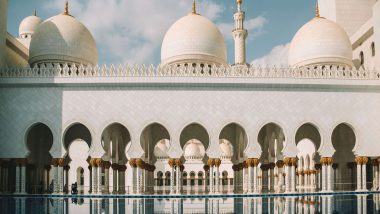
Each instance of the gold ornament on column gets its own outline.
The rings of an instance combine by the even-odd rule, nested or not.
[[[293,157],[292,159],[291,157],[291,164],[292,166],[296,166],[297,164],[297,158]]]
[[[210,167],[214,166],[214,159],[210,158],[209,158],[207,163]]]
[[[356,160],[357,165],[362,165],[363,159],[362,161],[362,157],[358,156],[359,157],[355,157],[355,162]]]
[[[96,167],[96,160],[98,159],[93,158],[90,160],[90,164],[92,167]]]
[[[95,159],[97,160],[95,161],[97,166],[100,167],[102,166],[102,161],[103,163],[102,159],[98,158],[99,159]]]
[[[137,159],[136,162],[137,167],[141,168],[143,164],[143,163],[142,159]]]
[[[58,162],[60,167],[63,167],[64,165],[64,159],[63,158],[59,158]]]
[[[58,167],[58,163],[59,165],[58,160],[59,159],[54,158],[52,160],[52,164],[54,167]]]
[[[219,167],[221,164],[221,159],[215,159],[215,166]]]
[[[291,158],[287,157],[285,159],[284,157],[284,162],[285,166],[290,166],[291,164]]]
[[[174,167],[175,165],[175,159],[170,159],[169,158],[168,163],[170,167]]]
[[[363,165],[366,165],[368,163],[369,159],[368,157],[362,157],[362,161]]]
[[[253,158],[252,161],[254,167],[257,167],[259,164],[259,159],[257,158]]]
[[[137,166],[136,159],[133,159],[129,160],[129,162],[130,166],[131,164],[131,167],[136,168]]]
[[[178,167],[180,167],[182,164],[181,160],[179,159],[175,159],[175,165]]]
[[[327,162],[327,165],[332,165],[333,163],[333,158],[332,157],[328,157],[326,158]]]

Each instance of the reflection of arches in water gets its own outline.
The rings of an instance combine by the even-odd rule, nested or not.
[[[168,170],[165,174],[165,186],[170,186],[170,176],[171,174]]]
[[[356,140],[355,132],[351,126],[347,124],[343,123],[336,127],[333,131],[331,139],[334,149],[336,150],[333,156],[334,160],[334,163],[338,164],[338,168],[335,171],[335,179],[336,177],[335,185],[335,189],[340,190],[349,188],[354,189],[355,185],[356,178],[355,177],[356,173],[356,169],[351,164],[354,160],[355,156],[352,151],[355,146]]]

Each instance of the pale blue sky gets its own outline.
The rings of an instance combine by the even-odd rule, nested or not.
[[[90,30],[96,39],[99,51],[99,63],[120,63],[131,62],[155,64],[160,63],[160,54],[161,42],[166,31],[173,22],[182,16],[186,15],[191,9],[191,0],[75,0],[70,0],[70,6],[71,14],[84,23]],[[243,8],[246,12],[247,24],[250,28],[250,34],[247,43],[247,61],[249,62],[269,54],[275,46],[288,44],[297,30],[314,16],[315,6],[315,1],[311,0],[245,0]],[[22,19],[31,14],[35,8],[39,16],[44,19],[48,18],[62,11],[64,7],[64,0],[9,0],[8,31],[14,35],[18,35],[18,26]],[[198,12],[213,20],[220,28],[225,37],[228,50],[228,61],[233,64],[234,56],[233,43],[231,33],[233,20],[232,16],[235,10],[235,0],[198,0]]]

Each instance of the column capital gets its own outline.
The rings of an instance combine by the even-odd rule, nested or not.
[[[17,158],[16,161],[16,165],[21,167],[24,166],[24,168],[27,164],[27,159],[25,158]]]
[[[123,172],[125,172],[127,168],[127,166],[125,165],[118,165],[118,171]]]
[[[137,166],[137,159],[131,159],[130,158],[129,163],[132,168],[136,168]]]
[[[218,159],[214,159],[215,165],[217,167],[219,167],[221,164],[221,159],[217,158]]]
[[[95,161],[96,166],[98,167],[102,167],[103,165],[103,160],[100,158],[96,158]]]
[[[141,169],[143,169],[143,168],[145,164],[145,162],[141,159],[136,159],[136,166]]]
[[[175,159],[171,158],[168,160],[169,167],[170,166],[172,169],[174,167],[176,163],[174,162],[176,162]]]
[[[58,161],[59,167],[63,167],[64,165],[64,158],[59,158]]]
[[[282,168],[284,166],[284,162],[282,160],[278,160],[276,163],[276,164],[278,168]]]
[[[52,160],[52,164],[54,167],[58,167],[59,164],[59,160],[57,158],[53,158]]]
[[[45,165],[45,169],[48,171],[52,170],[51,169],[51,165]]]
[[[291,158],[289,157],[285,157],[283,161],[285,166],[290,166],[291,164]]]
[[[97,165],[96,160],[98,159],[92,158],[90,161],[91,168],[92,167],[96,167]]]
[[[175,164],[178,168],[179,167],[182,165],[182,161],[179,159],[175,159]]]
[[[105,169],[109,169],[111,167],[111,163],[109,161],[105,161],[103,162],[103,166]]]
[[[209,158],[207,162],[207,164],[211,167],[213,167],[215,164],[215,160],[213,158]]]
[[[291,165],[293,166],[297,166],[297,158],[296,157],[292,157],[291,160]]]
[[[62,168],[66,171],[69,171],[70,167],[69,165],[66,165]]]
[[[116,163],[112,163],[111,166],[112,169],[114,170],[118,170],[118,164]]]

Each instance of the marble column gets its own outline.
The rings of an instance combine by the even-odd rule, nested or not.
[[[175,159],[169,159],[168,163],[171,169],[170,176],[170,194],[175,194],[175,178],[174,180],[175,174],[174,170],[175,164]]]
[[[284,175],[283,171],[284,163],[282,160],[278,160],[280,161],[277,161],[276,166],[277,164],[277,190],[275,191],[280,192],[282,191],[282,187],[284,183]]]
[[[248,184],[249,180],[248,182],[249,177],[247,173],[247,169],[249,169],[245,166],[247,166],[247,164],[244,160],[242,163],[242,189],[243,193],[247,193],[247,190],[250,188],[247,188]]]
[[[212,193],[210,194],[214,193],[214,166],[215,162],[214,164],[214,159],[210,158],[208,161],[209,169],[210,170],[209,183],[210,184],[209,187],[209,193]]]
[[[291,168],[290,170],[291,166],[291,158],[287,157],[285,159],[284,157],[285,171],[285,192],[291,192]]]
[[[64,189],[64,193],[67,194],[69,193],[69,173],[70,167],[71,166],[67,165],[63,167],[64,177],[64,185],[63,183]]]
[[[124,165],[119,165],[118,168],[118,173],[119,177],[118,181],[119,181],[118,185],[119,189],[118,190],[118,194],[125,194],[126,192],[126,188],[125,173],[127,168],[126,165],[122,164]]]
[[[136,176],[137,174],[136,180],[136,184],[137,194],[142,194],[143,192],[143,173],[145,162],[141,159],[137,159],[136,162],[137,167],[136,170]],[[175,179],[173,178],[171,174],[171,178]]]
[[[248,193],[251,194],[254,192],[253,181],[253,163],[251,159],[247,159],[249,160],[246,160],[246,163],[248,167]]]
[[[103,193],[108,195],[109,193],[110,195],[109,186],[109,170],[111,166],[111,163],[109,161],[105,161],[103,164],[105,173],[104,178],[104,188]]]
[[[292,159],[291,157],[291,173],[290,171],[291,175],[291,192],[296,192],[296,177],[295,177],[296,175],[295,170],[296,172],[295,168],[297,163],[297,158],[293,157]]]
[[[251,159],[251,164],[253,167],[253,180],[250,181],[253,182],[253,187],[250,188],[253,188],[253,192],[257,194],[259,193],[259,189],[258,176],[259,176],[258,169],[259,163],[260,163],[258,158],[255,158]]]
[[[368,162],[369,158],[368,160],[368,157],[362,157],[362,191],[368,191],[367,186],[367,179],[366,166]]]
[[[182,181],[180,174],[181,176],[181,171],[180,166],[181,168],[182,163],[180,159],[176,159],[175,163],[176,169],[176,182],[177,180],[176,187],[176,194],[178,194],[178,195],[182,193],[181,189],[181,185]]]
[[[327,163],[327,191],[331,192],[332,191],[333,191],[334,182],[333,181],[334,176],[333,175],[333,168],[332,170],[333,158],[331,157],[329,157],[325,160],[327,161],[326,165]]]
[[[2,160],[0,157],[0,194],[3,193],[3,185],[2,187],[3,183],[2,184],[3,181],[3,174],[2,169],[3,171],[2,163],[3,165]]]
[[[55,157],[52,161],[53,167],[53,189],[54,193],[58,194],[57,193],[59,192],[58,179],[58,168],[59,160],[56,158]]]
[[[98,174],[97,159],[94,158],[90,160],[90,162],[92,169],[92,174],[91,172],[92,178],[92,184],[91,191],[92,189],[92,194],[97,194],[98,192]]]
[[[378,186],[377,190],[380,190],[380,158],[377,159],[378,164],[377,173],[376,171],[377,175],[377,182]]]
[[[63,158],[59,158],[58,173],[58,179],[59,193],[62,194],[64,193],[64,176],[63,172],[64,173],[63,169],[64,165],[64,160]]]
[[[100,158],[99,157],[96,161],[97,168],[98,172],[97,175],[97,179],[98,193],[101,194],[103,193],[103,184],[102,182],[103,172],[102,172],[104,164],[103,165],[103,160]]]
[[[15,171],[16,169],[15,178],[15,193],[18,194],[21,192],[20,183],[20,160],[18,159],[16,159],[16,166]]]
[[[372,186],[371,190],[374,191],[376,191],[378,187],[378,171],[377,167],[378,169],[378,164],[377,159],[372,159],[371,164],[372,162]]]
[[[220,175],[219,168],[221,164],[221,160],[219,159],[215,159],[215,166],[216,170],[215,177],[215,193],[218,194],[220,193]]]
[[[362,161],[362,157],[356,157],[355,159],[357,167],[357,180],[356,178],[357,186],[356,191],[361,191],[362,189],[362,174],[361,176],[362,170],[361,170],[363,159]]]
[[[322,169],[322,191],[327,191],[327,170],[328,172],[327,167],[327,159],[324,157],[323,156],[320,160],[321,165]]]
[[[112,194],[118,194],[118,184],[117,186],[118,182],[118,164],[114,163],[111,166],[111,167],[113,171],[112,175],[113,179],[112,184],[113,182],[112,190]]]

